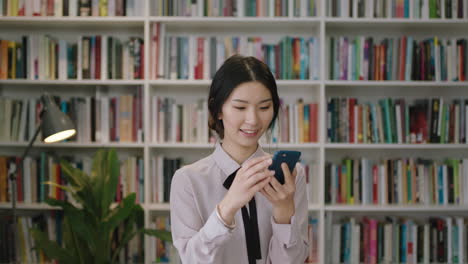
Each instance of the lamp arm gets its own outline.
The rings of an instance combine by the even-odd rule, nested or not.
[[[21,157],[21,161],[23,161],[25,159],[29,152],[32,147],[32,146],[36,140],[37,137],[42,127],[42,121],[37,127],[35,132],[32,138],[29,142],[23,153]]]
[[[16,210],[17,194],[17,187],[16,183],[17,177],[16,177],[18,169],[15,163],[10,163],[9,178],[12,188],[12,200],[11,198],[12,203],[13,225],[13,236],[15,248],[19,246],[17,242],[18,241],[17,232],[17,214]],[[40,131],[42,126],[42,122],[40,122],[36,129],[35,133],[29,142],[27,146],[22,155],[18,165],[21,169],[21,172],[23,172],[23,162],[25,158],[29,152],[38,135]],[[18,257],[15,253],[14,263],[19,263]],[[42,114],[44,112],[41,112],[41,116]]]
[[[40,123],[37,127],[33,136],[30,140],[28,144],[21,157],[19,165],[20,166],[22,167],[22,163],[28,154],[38,135],[41,129],[42,125],[42,123]],[[12,162],[11,164],[10,162],[10,168],[9,172],[10,176],[9,178],[12,183],[16,184],[16,174],[18,170],[16,164]],[[13,197],[12,201],[15,202],[16,198],[16,195],[13,195]],[[14,187],[14,191],[16,191]]]

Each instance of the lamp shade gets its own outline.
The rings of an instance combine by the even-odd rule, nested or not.
[[[53,100],[49,95],[43,95],[42,99],[44,106],[44,111],[42,117],[42,134],[44,142],[49,143],[58,142],[66,139],[76,134],[76,130],[73,123],[67,115],[60,110]]]

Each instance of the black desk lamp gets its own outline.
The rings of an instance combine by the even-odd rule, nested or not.
[[[40,114],[41,122],[37,127],[35,132],[29,143],[24,151],[18,166],[22,167],[23,161],[28,154],[41,129],[42,129],[42,135],[44,143],[52,143],[64,140],[76,134],[76,130],[73,123],[67,115],[61,111],[49,95],[46,94],[40,97],[43,103],[43,108]],[[13,227],[14,241],[13,245],[17,246],[17,232],[16,228],[17,220],[16,204],[17,198],[16,174],[17,170],[15,163],[10,163],[9,178],[11,182],[12,192]],[[15,264],[18,258],[15,253]],[[22,168],[21,173],[23,173]]]

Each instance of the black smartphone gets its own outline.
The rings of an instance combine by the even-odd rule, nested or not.
[[[296,164],[299,160],[301,155],[301,152],[297,151],[285,150],[279,150],[281,151],[276,151],[272,159],[272,163],[269,167],[270,170],[274,170],[275,172],[275,178],[283,185],[285,181],[283,171],[281,167],[281,165],[283,162],[287,164],[289,169],[292,173],[294,169]]]

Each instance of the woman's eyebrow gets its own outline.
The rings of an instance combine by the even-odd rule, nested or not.
[[[231,100],[234,101],[244,103],[248,103],[250,102],[246,100],[236,99]],[[258,104],[260,104],[270,101],[272,101],[272,99],[270,98],[266,99],[265,99],[259,102]]]

